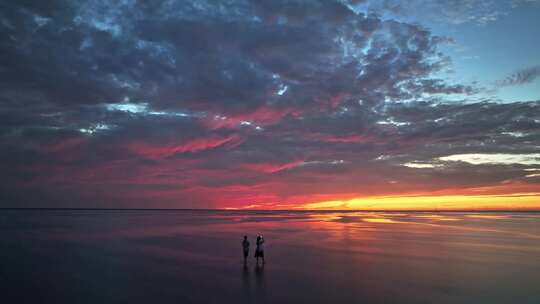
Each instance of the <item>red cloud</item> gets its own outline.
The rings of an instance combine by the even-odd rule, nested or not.
[[[66,150],[72,149],[79,146],[79,145],[83,143],[83,138],[79,137],[73,137],[54,143],[48,144],[43,146],[43,151],[52,153],[65,151]]]
[[[300,160],[297,160],[299,161],[295,161],[283,164],[260,163],[254,164],[245,164],[241,166],[247,169],[266,173],[275,173],[296,167],[304,161]]]
[[[236,127],[243,121],[252,122],[257,125],[269,125],[277,123],[288,114],[295,115],[299,114],[291,109],[275,109],[264,106],[251,113],[245,114],[240,114],[226,117],[217,115],[204,118],[202,122],[205,127],[209,129],[231,128]]]
[[[357,143],[369,141],[366,137],[358,135],[349,135],[347,136],[330,136],[323,138],[322,137],[322,141],[330,143]]]
[[[349,134],[351,135],[336,136],[317,133],[313,133],[305,136],[310,140],[330,143],[362,143],[366,142],[373,141],[373,138],[368,136]]]
[[[161,145],[154,145],[141,142],[132,143],[128,145],[128,150],[138,155],[153,158],[158,158],[165,157],[180,153],[190,153],[212,149],[222,146],[227,145],[230,147],[236,146],[244,141],[238,134],[234,134],[226,137],[218,137],[198,138],[177,144]]]

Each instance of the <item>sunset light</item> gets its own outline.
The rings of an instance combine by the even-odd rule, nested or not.
[[[517,193],[506,195],[455,195],[433,196],[396,196],[376,197],[358,198],[342,201],[327,201],[304,204],[301,208],[308,209],[328,209],[345,210],[349,209],[358,210],[437,210],[441,211],[464,210],[536,210],[540,210],[540,193]]]
[[[332,0],[252,1],[155,1],[60,0],[46,5],[33,1],[11,1],[1,6],[0,23],[3,79],[0,100],[1,130],[0,208],[66,208],[282,210],[320,209],[413,210],[540,210],[540,64],[538,35],[540,2],[534,0],[486,1],[375,0],[365,1]]]
[[[540,0],[0,0],[0,282],[2,303],[83,303],[319,304],[381,303],[540,304]]]

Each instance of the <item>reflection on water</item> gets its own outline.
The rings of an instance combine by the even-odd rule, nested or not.
[[[540,303],[540,213],[534,213],[325,212],[153,211],[26,211],[4,210],[0,212],[0,261],[0,285],[3,291],[2,302],[76,303],[161,303],[221,303],[225,302],[248,303],[258,302],[279,303],[285,302],[336,303]],[[243,235],[248,235],[253,245],[257,234],[265,236],[266,265],[256,265],[252,247],[248,261],[244,265],[241,244]]]
[[[426,219],[430,219],[436,221],[457,221],[461,220],[460,218],[447,216],[443,215],[429,214],[423,214],[419,215],[415,215],[416,218]]]
[[[464,215],[469,218],[488,219],[504,219],[509,217],[505,215],[496,214],[498,215],[490,214],[467,214],[469,215]]]
[[[248,266],[245,262],[242,267],[242,288],[244,295],[245,300],[249,303],[252,297],[250,275],[250,271]]]
[[[257,264],[256,263],[254,273],[255,271],[256,290],[256,294],[258,298],[266,298],[266,293],[264,275],[264,264]]]
[[[366,222],[377,223],[396,223],[398,222],[391,219],[385,218],[365,218],[362,220]]]

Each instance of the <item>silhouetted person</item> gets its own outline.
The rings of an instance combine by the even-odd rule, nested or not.
[[[265,263],[264,254],[264,248],[263,243],[264,245],[264,240],[262,236],[258,236],[256,242],[256,246],[255,255],[257,265],[259,262],[259,258],[262,258],[263,265]]]
[[[247,238],[247,236],[244,236],[244,238],[242,242],[243,251],[244,257],[244,264],[246,263],[248,255],[249,255],[249,249],[250,243]]]

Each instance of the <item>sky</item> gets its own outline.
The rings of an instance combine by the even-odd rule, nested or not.
[[[0,3],[0,208],[197,208],[264,209],[540,209],[540,0],[444,0],[240,1],[101,1],[25,0]]]

